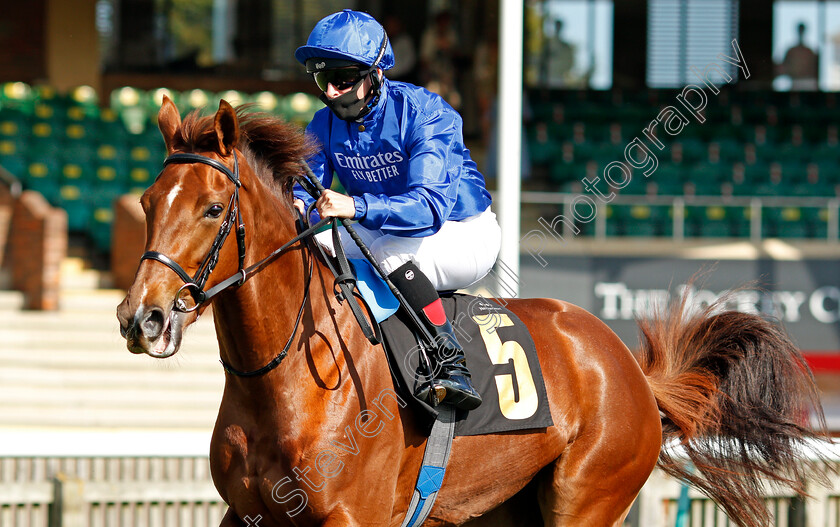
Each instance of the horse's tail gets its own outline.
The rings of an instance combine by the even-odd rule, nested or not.
[[[688,314],[685,296],[664,314],[640,323],[642,340],[639,360],[663,416],[663,445],[658,463],[665,472],[690,483],[718,503],[735,523],[743,527],[769,525],[769,514],[762,497],[762,481],[790,488],[803,495],[805,477],[821,473],[816,463],[810,461],[804,446],[810,439],[827,437],[824,417],[812,374],[800,352],[780,326],[760,315],[721,310],[724,300],[698,313]],[[674,451],[675,442],[682,446],[691,464]],[[816,421],[816,428],[808,424],[812,415]]]

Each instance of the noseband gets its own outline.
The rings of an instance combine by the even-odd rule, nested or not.
[[[238,269],[236,285],[240,285],[247,279],[244,269],[245,247],[245,228],[239,204],[239,190],[240,186],[238,157],[234,150],[233,171],[215,159],[192,153],[178,153],[168,156],[162,165],[200,163],[205,164],[225,174],[235,187],[227,208],[227,214],[206,256],[193,277],[190,277],[178,263],[166,255],[156,251],[147,251],[141,256],[141,260],[155,260],[168,266],[185,282],[176,295],[174,309],[181,312],[192,312],[209,299],[204,287],[208,278],[218,262],[219,253],[235,222],[238,222],[236,232],[238,255]],[[187,307],[182,293],[187,290],[193,298],[195,304],[191,307]]]

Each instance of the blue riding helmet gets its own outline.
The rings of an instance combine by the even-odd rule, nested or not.
[[[370,66],[376,66],[386,70],[392,68],[395,62],[393,50],[382,25],[367,13],[346,9],[345,10],[329,15],[318,22],[310,34],[306,44],[295,51],[295,58],[305,66],[307,59],[316,58],[345,60]]]

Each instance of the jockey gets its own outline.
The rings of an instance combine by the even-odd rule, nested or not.
[[[426,381],[416,395],[427,401],[433,388],[440,400],[463,409],[475,409],[482,400],[472,385],[462,349],[445,314],[437,291],[464,289],[484,277],[493,266],[500,250],[501,234],[483,178],[464,143],[461,116],[439,96],[415,85],[388,80],[382,72],[394,66],[395,58],[384,29],[371,15],[347,9],[319,20],[304,46],[298,48],[294,55],[322,90],[321,99],[328,107],[317,112],[306,130],[322,144],[322,150],[308,161],[314,173],[329,190],[334,172],[348,195],[326,190],[315,204],[319,215],[357,220],[356,230],[389,278],[437,341],[431,357],[438,372],[434,388]],[[349,257],[364,257],[344,230],[341,242]],[[295,205],[303,211],[313,200],[299,187],[295,187]]]

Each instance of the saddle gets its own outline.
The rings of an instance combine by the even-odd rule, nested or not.
[[[440,294],[444,309],[464,350],[474,386],[482,396],[483,404],[470,412],[456,411],[455,435],[475,435],[549,427],[553,424],[548,403],[546,390],[533,339],[525,326],[518,317],[499,302],[476,296],[449,292]],[[414,326],[387,285],[366,260],[351,259],[358,291],[381,330],[383,344],[397,391],[410,402],[421,425],[429,430],[439,414],[435,408],[414,396],[415,388],[428,378],[429,372],[424,359],[425,345]]]

